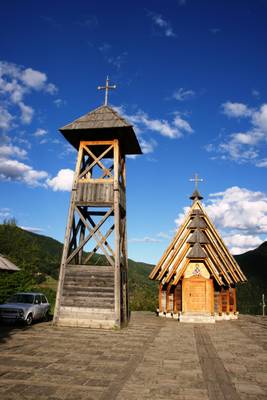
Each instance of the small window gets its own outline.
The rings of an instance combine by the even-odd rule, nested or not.
[[[45,296],[43,295],[41,296],[42,302],[43,303],[47,303],[47,300]]]
[[[40,295],[36,295],[35,298],[35,304],[41,304],[41,296]]]

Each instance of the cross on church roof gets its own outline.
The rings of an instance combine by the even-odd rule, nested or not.
[[[195,190],[198,190],[198,184],[199,182],[203,182],[204,180],[201,178],[199,178],[197,173],[196,172],[194,178],[190,178],[189,181],[195,182]]]
[[[107,106],[108,102],[108,91],[111,89],[116,89],[116,85],[113,85],[109,86],[109,78],[107,75],[106,81],[106,85],[104,86],[98,86],[97,89],[100,90],[105,90],[105,100],[104,105]]]

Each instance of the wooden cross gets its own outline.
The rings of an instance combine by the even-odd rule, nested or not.
[[[106,81],[106,85],[104,86],[98,86],[97,89],[100,90],[105,90],[105,100],[104,105],[107,106],[108,102],[108,91],[111,89],[116,89],[116,85],[113,85],[109,86],[109,78],[107,75]]]
[[[193,182],[195,182],[195,190],[198,190],[198,184],[199,182],[203,182],[204,180],[200,178],[199,178],[197,173],[196,172],[194,178],[190,178],[189,180]]]

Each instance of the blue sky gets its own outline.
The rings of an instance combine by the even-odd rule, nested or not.
[[[57,129],[102,104],[105,96],[95,88],[105,83],[107,74],[118,87],[110,94],[110,103],[134,125],[145,155],[127,160],[127,196],[129,255],[132,259],[154,263],[158,261],[180,223],[184,210],[190,203],[189,197],[194,185],[188,180],[197,172],[205,181],[199,185],[208,211],[232,253],[240,253],[258,246],[267,237],[267,189],[266,172],[267,106],[266,89],[267,0],[207,1],[192,0],[140,1],[130,2],[64,1],[11,1],[1,4],[0,27],[1,46],[0,83],[0,220],[14,216],[21,226],[63,241],[69,202],[69,188],[77,154],[60,135]]]

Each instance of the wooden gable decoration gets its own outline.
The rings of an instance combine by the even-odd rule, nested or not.
[[[245,282],[246,278],[234,258],[230,253],[209,217],[200,201],[203,197],[199,196],[193,199],[193,203],[177,233],[158,263],[152,271],[149,278],[160,282],[159,301],[159,314],[171,316],[186,322],[194,322],[199,318],[203,322],[213,322],[224,315],[236,318],[236,283]],[[194,313],[194,321],[191,318]]]

